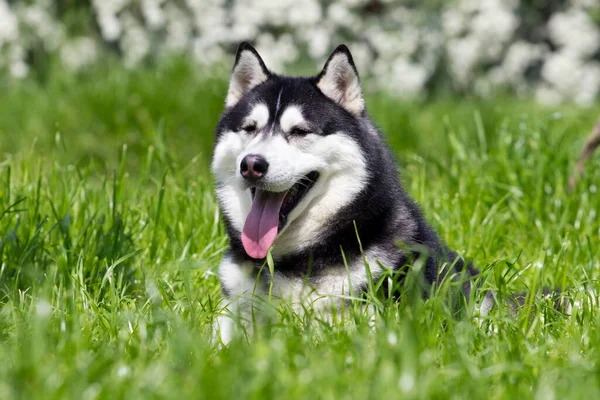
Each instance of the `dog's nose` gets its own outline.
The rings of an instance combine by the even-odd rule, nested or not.
[[[257,180],[263,177],[266,173],[268,169],[269,165],[265,158],[259,155],[251,154],[247,155],[242,159],[240,167],[241,174],[245,179],[250,180]]]

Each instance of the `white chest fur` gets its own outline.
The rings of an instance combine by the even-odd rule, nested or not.
[[[219,276],[224,289],[232,301],[241,301],[245,303],[257,296],[267,296],[270,289],[273,296],[291,302],[295,306],[305,306],[307,301],[314,307],[319,309],[334,304],[338,304],[342,298],[357,295],[357,291],[367,286],[370,274],[375,280],[379,277],[384,267],[392,267],[400,254],[388,254],[376,246],[365,251],[365,258],[359,257],[346,265],[333,265],[328,267],[311,277],[289,276],[278,271],[275,264],[275,271],[272,277],[267,267],[263,268],[258,278],[259,271],[253,263],[249,262],[236,263],[228,256],[224,257],[219,267]]]
[[[311,278],[290,277],[276,270],[272,278],[267,267],[263,268],[260,273],[253,262],[236,263],[229,255],[224,257],[219,266],[219,277],[226,295],[226,314],[219,318],[216,328],[223,344],[231,340],[235,322],[231,317],[238,317],[250,329],[247,323],[253,306],[260,303],[257,299],[265,300],[270,291],[273,298],[290,302],[295,312],[301,314],[309,309],[321,315],[327,314],[334,309],[339,309],[344,299],[358,295],[368,284],[369,274],[374,280],[380,276],[384,268],[393,266],[400,256],[400,252],[389,253],[374,245],[364,253],[366,257],[353,260],[347,265],[332,265]]]

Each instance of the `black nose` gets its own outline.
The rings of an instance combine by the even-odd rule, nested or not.
[[[269,165],[265,158],[259,155],[251,154],[245,156],[241,162],[240,169],[241,174],[245,179],[250,180],[257,180],[263,177],[267,172]]]

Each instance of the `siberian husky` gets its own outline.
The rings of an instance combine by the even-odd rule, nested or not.
[[[219,277],[230,311],[242,313],[250,307],[252,296],[264,294],[270,289],[275,296],[286,298],[299,305],[309,302],[318,309],[339,308],[345,295],[357,295],[366,289],[370,279],[378,280],[385,267],[398,270],[410,261],[422,257],[425,284],[432,285],[451,273],[475,277],[479,272],[449,250],[426,221],[417,205],[401,186],[393,156],[382,135],[368,117],[358,74],[349,49],[343,44],[334,50],[317,76],[296,78],[270,72],[257,52],[249,43],[242,43],[237,52],[223,112],[217,126],[212,164],[216,185],[216,193],[230,241],[229,248],[219,266]],[[232,322],[228,317],[219,321],[222,339],[228,342]],[[482,305],[486,310],[493,304],[493,297],[486,296]],[[273,274],[264,265],[267,257],[272,260]],[[468,296],[471,287],[468,282],[463,288]]]

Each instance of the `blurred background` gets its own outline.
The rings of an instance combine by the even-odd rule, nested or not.
[[[0,68],[16,79],[43,75],[48,63],[56,62],[69,71],[79,72],[110,57],[131,68],[174,55],[185,55],[201,66],[214,66],[222,63],[231,64],[231,55],[240,41],[251,41],[259,50],[270,68],[281,72],[291,65],[306,71],[315,71],[338,43],[346,43],[351,49],[363,76],[371,78],[369,87],[373,90],[385,90],[396,96],[412,98],[425,97],[438,90],[472,94],[487,97],[500,90],[552,104],[568,101],[592,106],[600,90],[600,1],[596,0],[395,0],[275,0],[53,0],[0,0]]]
[[[124,144],[144,152],[150,144],[160,149],[176,151],[180,159],[189,160],[200,152],[208,158],[212,141],[212,131],[220,113],[235,50],[241,40],[253,43],[271,70],[281,73],[313,74],[319,71],[329,53],[341,42],[350,46],[362,78],[372,116],[392,137],[402,130],[402,148],[428,153],[441,152],[448,147],[445,132],[435,132],[443,116],[466,113],[473,126],[482,125],[493,141],[493,127],[498,126],[495,110],[506,104],[501,114],[558,106],[562,114],[595,106],[600,92],[600,0],[345,0],[339,1],[315,0],[0,0],[0,92],[0,107],[8,111],[0,120],[0,152],[13,153],[34,142],[43,148],[58,143],[85,159],[107,160]],[[593,127],[593,113],[578,113],[584,126]],[[420,115],[420,104],[435,103],[440,110],[429,109]],[[471,118],[475,103],[480,121]],[[430,132],[423,146],[422,131]],[[452,104],[459,99],[464,106]]]

